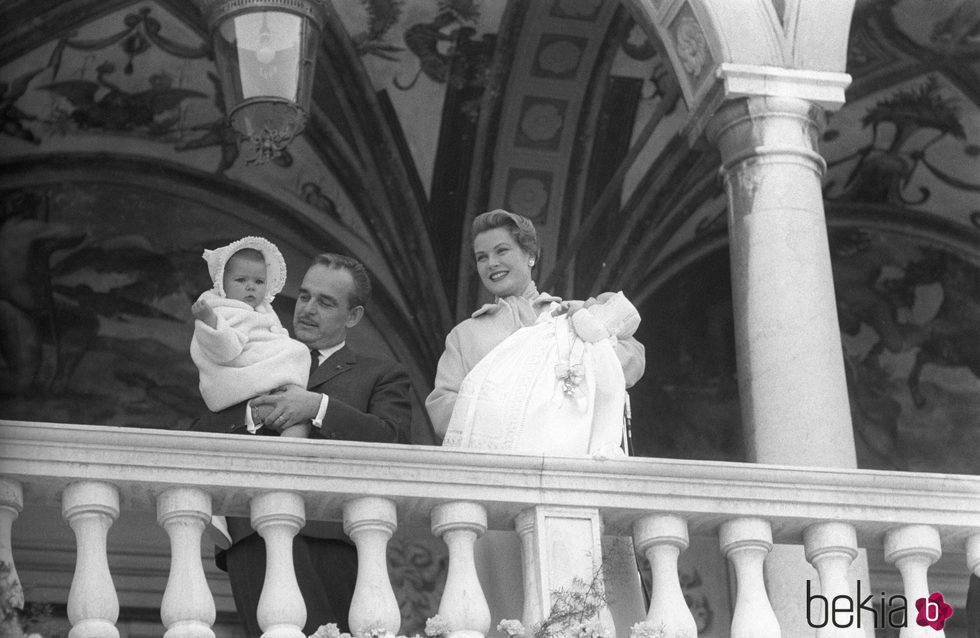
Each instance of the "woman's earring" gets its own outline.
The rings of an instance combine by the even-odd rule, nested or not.
[[[532,259],[530,260],[529,261],[529,267],[533,267],[535,263],[535,261],[536,260]]]

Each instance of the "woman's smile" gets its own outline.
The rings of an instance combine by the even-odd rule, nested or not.
[[[531,282],[530,255],[520,246],[508,230],[504,228],[493,228],[477,235],[474,239],[473,247],[476,264],[481,280],[488,291],[498,297],[504,297],[522,294]]]

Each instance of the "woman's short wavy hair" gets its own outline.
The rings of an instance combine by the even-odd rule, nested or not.
[[[481,233],[498,228],[504,228],[510,233],[519,246],[535,260],[539,259],[540,249],[535,228],[531,220],[523,216],[501,209],[496,209],[477,216],[473,221],[471,229],[471,241],[475,239]]]

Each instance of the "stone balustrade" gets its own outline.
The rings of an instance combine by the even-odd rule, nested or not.
[[[214,638],[215,604],[201,568],[202,533],[211,514],[248,516],[268,545],[269,565],[257,615],[266,637],[301,638],[306,612],[292,571],[291,540],[306,521],[340,521],[358,549],[359,570],[349,621],[356,632],[380,628],[398,633],[399,613],[383,554],[397,525],[428,527],[446,542],[451,560],[440,611],[455,638],[480,638],[491,629],[490,613],[474,567],[474,542],[487,530],[518,530],[524,552],[526,622],[533,625],[550,607],[549,596],[564,575],[592,573],[602,535],[629,536],[653,579],[647,620],[673,636],[695,638],[697,631],[678,584],[677,563],[692,534],[714,536],[736,579],[731,635],[779,637],[780,629],[766,593],[762,566],[774,543],[800,544],[819,575],[819,591],[829,599],[852,594],[846,573],[859,548],[880,549],[900,573],[913,618],[915,599],[929,594],[928,570],[944,550],[966,554],[963,578],[971,571],[980,575],[980,477],[653,459],[592,460],[479,453],[430,447],[306,441],[125,428],[0,421],[0,560],[16,562],[10,531],[23,507],[58,506],[76,538],[77,560],[68,602],[72,638],[116,638],[119,604],[107,560],[106,534],[115,521],[133,510],[154,512],[171,543],[172,567],[160,611],[166,638]],[[855,630],[826,624],[818,636],[856,636]],[[943,635],[911,623],[901,636]],[[599,621],[609,630],[612,617],[600,612]],[[630,628],[618,626],[615,633],[627,637]]]

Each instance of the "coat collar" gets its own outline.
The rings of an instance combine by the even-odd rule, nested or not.
[[[511,304],[527,303],[536,313],[540,313],[542,307],[554,302],[560,303],[562,299],[548,293],[539,293],[534,282],[530,282],[527,289],[520,295],[516,295],[503,298],[497,297],[493,303],[484,304],[481,308],[472,313],[471,317],[475,318],[485,314],[494,314]]]
[[[354,352],[346,345],[323,361],[320,365],[312,374],[308,383],[308,387],[312,387],[326,382],[338,375],[348,370],[357,363],[357,358]]]

